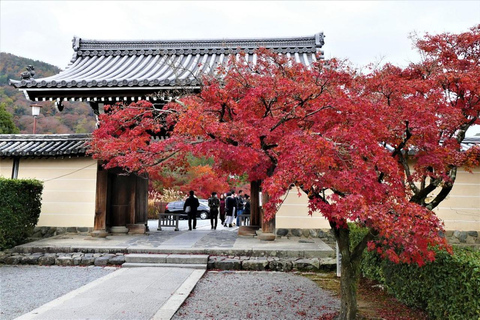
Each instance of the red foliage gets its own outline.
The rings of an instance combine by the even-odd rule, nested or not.
[[[194,190],[198,197],[208,199],[211,195],[212,192],[220,193],[230,189],[230,188],[225,177],[218,176],[218,174],[213,171],[211,167],[206,165],[204,166],[200,166],[192,167],[188,173],[189,179],[187,179],[187,183],[183,185],[180,189],[187,194],[189,190]]]
[[[377,241],[369,243],[369,249],[375,249],[393,261],[422,264],[435,258],[431,246],[447,247],[445,240],[439,234],[443,225],[431,210],[446,197],[454,182],[458,166],[478,164],[478,148],[468,152],[461,151],[460,144],[468,127],[478,122],[480,108],[479,83],[480,25],[465,34],[430,36],[416,43],[426,56],[425,62],[402,69],[389,65],[365,75],[350,69],[346,63],[335,59],[316,62],[308,67],[266,50],[259,50],[255,65],[242,57],[231,60],[226,70],[219,70],[220,78],[206,78],[200,94],[182,97],[158,110],[146,101],[127,106],[113,106],[110,113],[101,116],[102,125],[94,134],[92,148],[94,155],[108,161],[107,167],[121,166],[133,171],[149,171],[185,168],[187,154],[215,158],[213,169],[217,175],[246,174],[250,180],[263,180],[262,189],[270,195],[270,201],[264,205],[266,220],[274,215],[285,193],[292,184],[309,193],[309,210],[321,212],[336,228],[346,228],[346,221],[354,221],[378,233]],[[168,140],[152,140],[150,135],[160,132],[165,116],[168,126],[175,125]],[[200,179],[208,179],[210,175],[202,175]]]

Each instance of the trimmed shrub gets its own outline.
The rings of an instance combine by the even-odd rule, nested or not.
[[[454,247],[454,254],[451,255],[444,251],[437,252],[436,260],[420,268],[416,265],[396,264],[387,260],[383,260],[374,252],[364,252],[361,267],[361,271],[364,277],[376,280],[385,285],[388,291],[401,301],[407,305],[425,310],[432,319],[480,319],[480,252],[465,248]],[[365,231],[353,229],[352,238],[359,237]]]
[[[43,189],[43,183],[37,180],[17,179],[10,179],[0,178],[0,250],[7,249],[22,243],[32,234],[39,217],[41,209],[41,197]]]
[[[433,319],[480,319],[480,253],[467,248],[454,248],[454,254],[451,255],[443,251],[438,252],[435,261],[422,267],[402,264],[396,265],[390,262],[386,262],[382,269],[385,280],[385,284],[390,291],[394,293],[397,298],[406,304],[423,308]]]

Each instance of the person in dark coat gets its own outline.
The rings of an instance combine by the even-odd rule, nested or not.
[[[250,214],[251,212],[251,203],[249,195],[245,194],[245,202],[246,200],[245,205],[244,214]]]
[[[250,216],[251,212],[251,204],[249,195],[245,194],[245,208],[243,212],[243,215]]]
[[[187,199],[184,204],[183,210],[188,214],[188,222],[189,230],[192,230],[192,219],[193,221],[193,229],[196,229],[196,222],[197,209],[199,206],[199,201],[194,195],[194,191],[190,191],[189,194],[190,195]],[[187,207],[189,207],[188,211]]]
[[[236,225],[239,226],[240,226],[241,216],[243,214],[245,205],[245,200],[242,189],[241,189],[236,197],[237,204],[236,217]]]
[[[225,196],[222,192],[220,199],[220,215],[221,225],[224,225],[225,223]]]
[[[211,229],[216,230],[218,221],[218,210],[220,206],[220,199],[218,199],[217,194],[216,192],[212,192],[212,196],[208,200],[208,204],[210,208]]]

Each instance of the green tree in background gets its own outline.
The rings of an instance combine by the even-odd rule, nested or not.
[[[6,107],[5,103],[1,103],[0,106],[0,134],[12,134],[19,133],[19,129],[15,126],[12,115],[6,111]]]
[[[0,52],[0,104],[4,104],[7,113],[11,114],[13,122],[18,129],[20,133],[31,133],[33,121],[30,107],[31,101],[27,100],[21,91],[8,84],[8,79],[21,79],[20,74],[24,71],[27,65],[33,65],[36,73],[35,78],[37,79],[58,74],[61,70],[57,67],[37,60],[16,56],[10,53]],[[40,134],[84,133],[91,133],[95,128],[96,121],[93,111],[87,103],[81,102],[64,102],[65,110],[58,112],[53,102],[41,102],[42,108],[41,114],[38,118],[36,132]]]

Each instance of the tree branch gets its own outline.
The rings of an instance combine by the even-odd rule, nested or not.
[[[351,259],[354,260],[359,259],[367,246],[368,242],[372,240],[378,235],[378,231],[369,228],[368,227],[369,231],[364,237],[353,249],[351,255]]]
[[[455,181],[456,179],[457,171],[457,167],[453,167],[450,171],[449,173],[450,181],[445,184],[442,188],[441,190],[433,200],[426,205],[426,209],[432,210],[438,206],[448,195],[452,189]]]
[[[420,189],[416,188],[418,190],[410,200],[410,202],[419,204],[420,205],[424,206],[425,204],[425,200],[428,195],[436,189],[442,180],[440,179],[432,179],[432,180],[429,185],[424,188]]]
[[[405,148],[406,145],[408,141],[412,136],[412,134],[409,128],[409,122],[407,119],[405,122],[406,127],[405,130],[405,136],[402,142],[395,148],[393,153],[392,154],[393,158],[394,157],[401,152],[402,149]],[[408,150],[405,151],[408,152]]]

